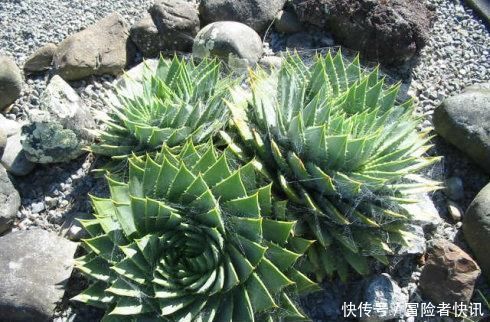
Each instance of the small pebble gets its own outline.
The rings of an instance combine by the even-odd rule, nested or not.
[[[456,222],[460,222],[463,216],[463,211],[459,205],[456,202],[449,200],[448,199],[447,204],[448,211],[452,219]]]
[[[45,208],[45,204],[42,202],[36,202],[38,203],[33,203],[31,206],[31,211],[33,214],[37,214],[44,210]]]

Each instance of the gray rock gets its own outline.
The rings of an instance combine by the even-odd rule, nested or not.
[[[206,24],[219,21],[235,21],[244,23],[258,32],[265,31],[279,11],[283,9],[286,0],[243,0],[239,1],[229,0],[201,0],[199,9],[202,21]]]
[[[51,320],[56,304],[61,301],[64,294],[64,287],[71,275],[77,244],[40,229],[14,232],[0,238],[0,276],[2,276],[2,283],[0,283],[0,314],[2,320],[14,322],[29,321],[46,321]]]
[[[293,0],[293,4],[300,21],[312,24],[328,30],[334,35],[336,42],[352,49],[360,51],[365,58],[379,60],[387,64],[398,64],[410,59],[424,47],[428,41],[433,16],[424,3],[418,0],[391,0],[387,1],[361,0]]]
[[[365,316],[361,318],[361,321],[384,321],[403,317],[405,306],[408,301],[408,296],[404,294],[396,282],[388,274],[384,273],[373,277],[371,279],[367,280],[363,288],[362,297],[361,302],[370,304],[374,306],[377,305],[384,308],[381,310],[374,310],[371,312],[369,317]]]
[[[31,204],[31,213],[36,214],[37,214],[45,210],[45,206],[44,202],[38,202]]]
[[[149,13],[144,16],[141,20],[131,27],[130,34],[133,41],[143,54],[144,57],[157,57],[161,51],[191,51],[194,38],[197,34],[200,28],[200,23],[197,9],[194,5],[187,1],[181,0],[159,0],[149,9]]]
[[[192,47],[194,38],[197,34],[200,28],[199,12],[193,4],[184,0],[159,0],[148,10],[160,36],[164,39],[164,44],[167,50],[189,51]]]
[[[480,191],[467,210],[463,218],[463,230],[465,239],[473,252],[487,279],[490,279],[490,197],[490,183]]]
[[[0,56],[0,111],[7,107],[20,97],[22,90],[23,84],[23,80],[21,72],[13,60],[6,56]]]
[[[27,159],[22,147],[21,140],[21,125],[15,121],[7,119],[0,114],[0,124],[7,137],[3,155],[0,155],[0,162],[10,174],[17,176],[22,176],[26,175],[32,171],[35,165]]]
[[[476,11],[481,18],[488,24],[490,24],[490,2],[487,0],[465,0],[465,1],[468,5],[469,6]]]
[[[412,224],[419,225],[423,228],[428,227],[435,227],[442,223],[442,219],[439,214],[439,213],[432,200],[428,194],[418,195],[409,198],[419,201],[417,203],[409,204],[405,204],[401,206],[412,216]]]
[[[7,135],[5,131],[0,126],[0,159],[2,158],[4,151],[5,148],[7,144]]]
[[[1,114],[0,115],[0,124],[2,129],[5,133],[7,137],[9,137],[19,132],[21,127],[21,125],[15,121],[13,120],[8,119]]]
[[[120,74],[127,65],[133,60],[135,52],[134,45],[129,38],[129,28],[124,18],[117,13],[113,13],[100,21],[82,31],[68,37],[60,43],[56,51],[54,59],[54,66],[57,73],[65,80],[77,80],[82,79],[91,75],[98,75],[107,74],[116,75]]]
[[[125,79],[130,79],[133,81],[139,81],[137,82],[143,81],[143,79],[145,75],[145,73],[152,73],[156,72],[159,63],[159,59],[148,59],[146,60],[145,60],[141,63],[127,71],[118,81],[117,84],[119,86],[121,81]]]
[[[435,241],[427,254],[426,262],[421,274],[419,282],[419,286],[425,296],[436,304],[444,302],[448,303],[463,302],[468,303],[472,297],[476,281],[481,272],[476,262],[466,253],[462,249],[446,240],[441,239]]]
[[[142,53],[144,57],[157,57],[161,51],[167,50],[167,44],[164,38],[159,33],[152,19],[150,14],[147,14],[139,21],[132,26],[130,32],[131,39]]]
[[[479,88],[471,87],[462,93],[446,99],[440,106],[435,109],[433,117],[433,121],[435,129],[443,138],[464,152],[487,172],[490,173],[490,132],[490,90],[483,88]]]
[[[281,10],[277,15],[274,21],[274,26],[277,31],[283,33],[288,34],[295,33],[299,32],[303,30],[303,25],[299,20],[295,12],[287,10]]]
[[[357,282],[343,283],[338,279],[325,279],[321,284],[322,291],[309,294],[301,300],[301,307],[312,321],[322,321],[337,322],[344,321],[343,317],[342,306],[345,300],[346,290],[357,288]]]
[[[398,255],[421,255],[426,252],[427,246],[424,231],[422,227],[418,225],[409,225],[407,231],[413,235],[413,238],[411,238],[408,246],[401,246],[399,250],[395,253]]]
[[[461,207],[455,202],[451,200],[448,200],[447,202],[447,206],[448,212],[451,217],[454,221],[455,222],[460,222],[463,216],[463,211]]]
[[[137,95],[141,94],[143,90],[142,82],[145,75],[149,75],[154,73],[158,67],[159,61],[158,59],[148,59],[137,65],[126,72],[119,78],[117,80],[115,84],[116,88],[125,91],[125,96]],[[113,101],[116,105],[119,103],[117,99]]]
[[[3,155],[1,158],[1,164],[5,167],[7,171],[13,175],[18,176],[24,176],[30,173],[34,169],[35,165],[34,163],[28,160],[22,146],[20,129],[19,127],[19,132],[13,135],[9,136],[7,140],[7,144]]]
[[[463,90],[467,91],[477,91],[477,92],[482,90],[485,91],[490,91],[490,82],[486,82],[481,83],[476,83],[472,85],[468,86]]]
[[[460,200],[464,198],[464,191],[463,182],[461,178],[457,177],[450,177],[452,178],[448,178],[445,182],[445,187],[444,192],[448,198],[455,201]]]
[[[11,224],[14,219],[19,208],[21,204],[19,194],[13,185],[4,167],[0,165],[0,227],[0,234],[9,229]],[[2,251],[0,253],[5,252],[1,247]]]
[[[253,65],[258,62],[263,52],[262,42],[260,36],[251,28],[241,23],[230,21],[214,22],[207,26],[200,31],[194,40],[193,55],[198,58],[204,58],[210,56],[216,56],[221,58],[231,66],[244,67],[248,65]]]
[[[40,163],[47,163],[66,162],[76,158],[84,153],[82,148],[91,143],[93,136],[89,130],[95,127],[95,123],[90,111],[83,103],[81,99],[75,91],[60,77],[56,75],[52,79],[41,97],[40,110],[32,110],[29,115],[30,123],[22,127],[22,144],[28,159],[33,162]]]
[[[24,71],[28,73],[42,72],[51,68],[53,62],[53,58],[56,51],[57,47],[54,43],[48,43],[34,52],[31,56],[29,56],[24,65]]]

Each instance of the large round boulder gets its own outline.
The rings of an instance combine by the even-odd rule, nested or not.
[[[203,58],[211,56],[219,57],[233,67],[243,67],[257,63],[263,52],[262,42],[260,36],[251,28],[241,23],[230,21],[223,21],[210,24],[201,30],[195,38],[193,48],[193,55],[198,58]]]
[[[234,21],[241,22],[249,26],[258,32],[265,31],[278,13],[283,8],[287,0],[243,0],[239,1],[233,0],[201,0],[199,9],[202,21],[206,24],[219,21]]]
[[[18,67],[12,59],[6,56],[0,56],[0,111],[7,107],[20,97],[22,89],[23,80],[21,72]]]
[[[490,198],[490,184],[489,184],[483,188],[472,202],[463,217],[463,230],[465,239],[475,256],[486,277],[490,280]]]
[[[463,93],[447,98],[440,106],[435,109],[433,117],[433,121],[436,132],[447,141],[455,146],[462,151],[477,163],[481,168],[490,174],[490,83],[471,86],[465,89]]]

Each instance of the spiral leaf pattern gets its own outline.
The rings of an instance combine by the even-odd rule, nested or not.
[[[423,169],[437,162],[439,158],[424,157],[430,138],[426,132],[416,132],[420,119],[413,116],[413,104],[411,100],[404,102],[398,101],[399,85],[386,86],[384,79],[380,79],[378,69],[368,72],[361,69],[358,57],[351,62],[347,62],[340,53],[318,57],[310,68],[296,55],[290,55],[280,69],[270,75],[262,70],[254,74],[251,81],[252,97],[247,101],[238,101],[231,108],[235,125],[240,135],[241,149],[235,149],[235,153],[246,160],[248,156],[256,156],[265,166],[268,176],[279,190],[301,209],[293,218],[299,220],[297,230],[318,241],[308,252],[309,261],[305,269],[317,275],[319,280],[337,272],[346,280],[350,265],[359,274],[369,274],[368,258],[373,257],[386,264],[396,245],[409,243],[412,237],[405,225],[411,217],[403,205],[413,202],[406,196],[438,189],[441,185],[416,175]],[[232,143],[227,135],[222,136]]]
[[[77,267],[95,282],[74,300],[108,308],[106,319],[141,321],[244,321],[288,319],[301,320],[305,318],[289,294],[316,290],[317,286],[294,267],[298,258],[307,251],[312,242],[293,235],[295,222],[286,220],[284,202],[275,200],[271,195],[271,185],[261,185],[253,161],[240,167],[228,149],[223,152],[218,151],[212,143],[196,146],[190,141],[177,152],[165,146],[156,156],[131,157],[128,183],[108,179],[111,199],[93,197],[94,219],[81,221],[92,237],[83,241],[89,253],[77,260]]]
[[[230,90],[236,81],[222,76],[220,63],[215,60],[204,60],[198,64],[175,57],[172,61],[161,58],[155,71],[145,67],[143,80],[135,80],[128,78],[117,90],[117,96],[112,96],[108,103],[112,110],[105,123],[105,130],[96,133],[100,143],[92,145],[91,149],[94,153],[119,159],[123,159],[134,152],[138,154],[156,151],[164,144],[172,147],[184,144],[188,139],[192,139],[195,143],[201,143],[206,141],[225,125],[229,117],[224,101],[230,97]]]

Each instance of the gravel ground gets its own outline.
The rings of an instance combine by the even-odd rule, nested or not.
[[[430,126],[430,116],[433,110],[446,97],[459,92],[467,85],[490,80],[490,33],[479,19],[475,18],[471,10],[463,6],[460,0],[427,0],[436,7],[437,17],[430,42],[415,63],[385,72],[394,80],[403,79],[405,92],[417,97],[418,112],[427,116],[424,126]],[[67,36],[80,30],[114,11],[118,11],[131,23],[137,20],[154,0],[0,0],[0,53],[12,56],[20,67],[31,53],[48,42],[58,43]],[[103,180],[95,178],[89,174],[95,162],[91,156],[85,156],[71,163],[52,166],[38,166],[29,177],[16,179],[16,185],[22,196],[22,204],[14,229],[27,229],[32,226],[39,226],[45,229],[59,232],[79,214],[90,212],[90,205],[86,196],[88,192],[99,196],[107,193]],[[464,209],[489,179],[473,163],[452,147],[437,139],[432,153],[445,156],[444,162],[430,171],[433,177],[440,179],[457,176],[463,179],[466,197],[459,205]],[[338,300],[345,292],[345,286],[334,284],[325,285],[329,291],[301,301],[317,321],[332,321],[339,312]],[[21,121],[26,119],[26,110],[38,107],[40,96],[50,75],[28,77],[22,98],[17,101],[6,116]],[[104,76],[71,83],[87,105],[95,111],[105,108],[100,99],[101,92],[112,87],[113,77]],[[420,272],[414,259],[400,261],[390,269],[390,273],[413,299],[420,300],[415,289]],[[441,237],[455,241],[465,248],[459,233],[459,224],[452,222],[446,212],[445,198],[441,192],[432,197],[446,222],[427,234],[428,239]],[[78,321],[93,321],[99,312],[72,305],[61,313],[62,317],[56,321],[65,321],[76,312]],[[306,39],[305,47],[323,47],[332,45],[332,39],[327,35],[316,32]],[[272,33],[267,39],[270,44],[269,52],[283,50],[287,40],[282,36]],[[482,284],[478,287],[485,289],[486,285]]]
[[[80,30],[115,11],[124,16],[130,24],[135,23],[153,2],[152,0],[134,0],[130,1],[118,0],[105,1],[91,0],[35,0],[19,1],[7,0],[0,2],[0,54],[5,54],[14,58],[18,65],[22,66],[27,57],[40,47],[50,42],[59,43],[67,36]],[[16,184],[22,195],[22,206],[15,225],[18,229],[25,229],[33,225],[39,226],[45,229],[59,231],[65,220],[69,220],[77,213],[90,212],[90,207],[86,195],[90,191],[96,194],[100,187],[104,187],[103,182],[87,175],[92,167],[93,159],[84,157],[69,164],[63,164],[52,166],[38,166],[35,171],[25,178],[17,178]],[[40,95],[44,90],[51,74],[27,77],[22,97],[16,102],[6,116],[11,119],[22,121],[27,119],[26,110],[38,108]],[[96,111],[104,108],[100,98],[102,92],[112,86],[113,76],[104,76],[71,83],[86,104]]]
[[[19,66],[23,66],[25,61],[35,50],[48,43],[59,43],[68,36],[92,24],[115,11],[119,12],[131,24],[138,20],[154,1],[152,0],[47,0],[1,0],[0,5],[0,53],[13,57]],[[9,118],[26,119],[25,110],[29,108],[35,108],[39,103],[39,97],[46,85],[49,75],[28,77],[23,97],[14,104]],[[106,77],[79,82],[72,84],[79,92],[89,84],[100,88],[104,82],[113,80]],[[86,94],[91,95],[91,87]],[[90,106],[90,97],[87,100]]]

